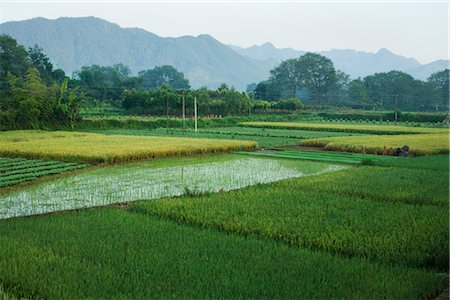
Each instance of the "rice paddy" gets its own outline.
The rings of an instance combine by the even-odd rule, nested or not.
[[[391,134],[395,135],[402,134],[439,133],[449,133],[448,128],[437,128],[417,127],[413,127],[389,125],[379,125],[341,124],[317,123],[273,122],[243,122],[238,125],[245,127],[267,128],[278,129],[285,129],[321,131],[350,132],[355,133],[378,134]]]
[[[409,148],[409,153],[413,155],[425,155],[449,153],[449,133],[440,133],[438,134],[426,134],[404,135],[376,135],[360,137],[356,136],[350,137],[337,137],[306,140],[301,142],[301,145],[308,146],[322,147],[327,150],[354,152],[388,155],[392,155],[397,148],[401,148],[406,144]]]
[[[435,299],[448,285],[449,242],[448,215],[449,183],[448,129],[342,124],[310,124],[305,127],[238,127],[203,129],[199,132],[160,129],[144,130],[124,130],[112,129],[90,132],[13,131],[0,133],[0,155],[9,157],[0,158],[0,181],[24,174],[32,176],[61,169],[87,166],[76,162],[90,162],[91,167],[59,177],[50,177],[0,191],[0,297],[60,299],[97,298],[231,298],[386,299]],[[428,154],[421,157],[394,157],[391,150],[408,144],[412,155]],[[324,147],[327,151],[309,148],[304,145]],[[260,147],[273,149],[252,152]]]
[[[0,197],[0,219],[21,216],[32,215],[64,210],[107,205],[114,203],[156,198],[179,196],[185,194],[202,194],[214,192],[222,192],[257,184],[262,184],[285,179],[341,170],[345,166],[315,163],[301,163],[293,164],[282,160],[250,158],[234,156],[222,156],[208,162],[202,162],[202,158],[190,159],[187,165],[181,158],[180,165],[173,165],[175,162],[166,162],[167,167],[157,167],[148,163],[143,163],[98,169],[74,175],[9,193]]]
[[[14,157],[49,159],[90,163],[113,163],[176,156],[183,156],[207,153],[226,152],[238,150],[254,149],[257,144],[251,141],[229,140],[218,140],[183,138],[167,137],[153,137],[147,136],[143,137],[118,135],[106,135],[87,133],[57,131],[53,132],[37,131],[9,131],[0,133],[0,155]]]

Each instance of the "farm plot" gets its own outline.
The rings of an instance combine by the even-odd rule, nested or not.
[[[35,217],[0,220],[0,281],[4,286],[5,291],[18,297],[46,299],[113,299],[122,298],[131,299],[228,298],[232,299],[245,298],[256,299],[277,298],[298,299],[302,298],[313,299],[418,299],[433,298],[446,283],[446,276],[438,276],[435,272],[406,267],[375,264],[360,258],[347,259],[324,252],[315,252],[304,248],[298,249],[268,240],[224,234],[215,230],[194,228],[113,207],[97,209],[63,212],[57,214]]]
[[[19,158],[6,158],[0,157],[0,189],[9,186],[18,184],[36,179],[43,176],[58,174],[84,168],[90,165],[85,164],[67,163],[56,161],[30,160]]]
[[[383,156],[377,155],[363,154],[349,153],[335,152],[319,151],[279,150],[280,151],[260,152],[235,152],[239,154],[254,156],[258,156],[279,158],[294,159],[317,161],[338,163],[359,165],[360,164],[389,165],[392,161],[394,165],[399,160],[406,159],[401,157]]]
[[[353,152],[368,153],[388,155],[392,155],[396,148],[400,148],[406,144],[409,148],[409,152],[414,155],[425,155],[449,153],[449,133],[439,133],[437,134],[426,134],[404,135],[376,135],[360,137],[359,136],[349,137],[335,137],[316,139],[305,140],[301,142],[301,145],[307,146],[322,147],[327,150]]]
[[[9,218],[18,216],[31,215],[70,209],[105,205],[142,199],[152,199],[189,194],[200,194],[231,190],[262,183],[267,183],[289,178],[336,171],[347,167],[313,162],[303,162],[293,163],[288,161],[259,158],[249,158],[240,156],[226,155],[207,158],[202,157],[187,159],[168,159],[155,162],[145,162],[113,167],[103,168],[90,171],[8,193],[1,197],[0,208],[0,218]]]
[[[214,152],[225,152],[256,148],[256,143],[251,141],[231,140],[219,140],[184,138],[168,137],[146,137],[115,135],[106,135],[87,133],[58,131],[54,132],[36,131],[9,131],[0,133],[0,155],[9,156],[18,156],[28,158],[54,159],[58,160],[93,163],[113,163],[174,156],[183,156]]]
[[[319,176],[291,179],[267,185],[252,187],[224,194],[205,195],[200,197],[140,202],[132,204],[130,210],[140,214],[152,215],[192,226],[213,228],[233,234],[262,237],[282,242],[295,247],[324,251],[343,256],[364,258],[378,263],[447,270],[449,257],[448,248],[449,239],[448,228],[449,217],[447,207],[442,205],[448,198],[448,184],[443,184],[448,178],[448,174],[439,180],[435,180],[438,176],[425,179],[433,172],[409,169],[411,173],[398,190],[394,179],[402,174],[400,170],[386,177],[382,174],[392,172],[391,168],[369,167],[358,167],[337,173],[333,176],[327,174]],[[354,188],[365,179],[369,186],[372,177],[376,178],[373,182],[373,187],[369,189]],[[428,198],[427,193],[432,190],[437,191],[433,198]],[[410,197],[423,205],[411,205]],[[384,198],[380,199],[375,191],[383,191]],[[428,188],[422,191],[424,183]]]
[[[267,128],[282,129],[291,129],[324,131],[347,132],[357,133],[393,135],[406,134],[444,133],[448,134],[449,132],[448,128],[437,128],[415,127],[400,126],[388,125],[389,126],[381,125],[370,125],[348,124],[338,124],[316,123],[305,123],[283,122],[243,122],[238,125],[245,127]]]

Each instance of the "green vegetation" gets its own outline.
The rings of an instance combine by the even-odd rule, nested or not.
[[[322,147],[327,150],[353,152],[368,153],[388,155],[393,155],[397,148],[401,148],[406,144],[409,148],[409,153],[415,155],[425,155],[449,153],[449,133],[447,132],[432,134],[431,133],[425,134],[403,135],[376,135],[360,137],[336,137],[306,140],[301,142],[301,145],[306,146]]]
[[[365,154],[345,153],[340,152],[318,151],[308,150],[310,151],[288,150],[278,150],[280,151],[258,152],[237,152],[240,154],[255,156],[282,158],[302,160],[307,160],[338,163],[351,164],[376,165],[385,165],[396,164],[398,160],[405,159],[398,157]]]
[[[344,177],[342,172],[335,175],[324,175],[317,177],[306,179],[298,182],[298,189],[306,189],[314,186],[315,190],[351,196],[392,203],[399,203],[429,205],[436,205],[444,207],[448,207],[449,191],[449,173],[447,164],[446,170],[426,170],[417,168],[413,169],[409,169],[394,167],[383,168],[375,167],[365,167],[353,168],[346,171]],[[445,159],[440,159],[441,163],[445,163]]]
[[[184,131],[180,129],[173,129],[167,130],[163,128],[157,128],[152,130],[140,129],[106,129],[102,130],[86,129],[84,131],[93,133],[119,135],[146,136],[165,136],[197,138],[237,140],[248,140],[257,142],[260,147],[265,148],[271,148],[281,146],[298,145],[302,139],[309,138],[315,138],[335,136],[356,135],[360,134],[333,132],[308,131],[292,130],[287,130],[233,127],[221,127],[210,129],[200,129],[197,133],[190,129]]]
[[[42,176],[52,175],[75,170],[87,167],[88,165],[84,164],[70,163],[64,163],[57,161],[30,160],[17,158],[6,158],[0,157],[0,188],[18,184],[25,182],[30,181]]]
[[[384,134],[397,135],[401,134],[440,133],[449,133],[448,128],[435,128],[415,127],[399,126],[391,125],[387,126],[379,125],[370,125],[348,124],[311,123],[289,122],[243,122],[238,125],[246,127],[266,128],[279,129],[287,129],[321,131],[349,132],[354,133],[379,134]]]
[[[355,256],[372,260],[377,262],[415,267],[428,267],[446,270],[448,262],[448,211],[442,207],[430,205],[417,206],[385,201],[370,201],[354,196],[346,196],[322,191],[313,184],[302,183],[306,179],[292,179],[268,185],[253,187],[224,194],[217,194],[187,199],[158,200],[133,204],[131,209],[140,213],[146,213],[179,222],[198,226],[216,228],[234,234],[260,236],[276,240],[298,247],[324,251],[351,257]],[[378,185],[378,189],[384,189],[383,185]],[[340,172],[338,176],[347,177]]]
[[[305,176],[341,170],[346,167],[314,162],[292,162],[267,158],[252,158],[234,155],[221,155],[209,157],[179,158],[142,162],[95,169],[49,182],[4,194],[0,203],[0,219],[20,216],[46,213],[55,211],[112,204],[112,203],[133,201],[143,199],[155,199],[164,197],[179,196],[184,194],[193,195],[227,191],[253,185],[277,181],[288,178]]]
[[[347,259],[321,253],[287,247],[271,241],[225,235],[213,230],[202,230],[178,225],[121,209],[111,207],[101,209],[62,213],[44,216],[0,221],[1,232],[0,247],[0,279],[6,291],[19,297],[60,298],[205,298],[213,297],[245,298],[333,298],[340,299],[372,297],[377,298],[418,298],[433,297],[445,283],[445,276],[438,276],[433,272],[394,266],[385,266],[371,263],[357,258]]]
[[[183,156],[214,152],[226,152],[239,150],[252,149],[256,147],[256,142],[235,140],[215,140],[168,137],[142,137],[118,135],[106,135],[87,133],[56,131],[52,132],[40,131],[9,131],[0,133],[0,154],[6,156],[18,156],[31,158],[54,159],[65,161],[72,161],[94,163],[112,163],[175,156]]]

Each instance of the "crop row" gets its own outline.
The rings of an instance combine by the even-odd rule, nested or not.
[[[66,163],[57,162],[55,163],[52,162],[51,164],[28,168],[22,169],[18,169],[7,172],[0,173],[0,188],[18,184],[36,179],[43,176],[52,175],[75,170],[87,167],[88,165],[84,164]]]
[[[5,176],[6,173],[15,172],[20,172],[24,170],[39,167],[47,167],[49,168],[54,165],[60,164],[61,162],[57,161],[53,161],[31,160],[26,160],[19,162],[16,164],[12,164],[5,166],[1,166],[0,169],[0,175]]]

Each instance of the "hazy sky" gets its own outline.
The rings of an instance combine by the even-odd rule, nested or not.
[[[118,24],[123,27],[139,27],[161,36],[172,36],[210,34],[223,43],[237,45],[245,47],[266,42],[270,42],[279,47],[289,47],[301,50],[319,51],[333,49],[354,49],[375,52],[384,46],[395,53],[409,57],[413,57],[423,64],[439,59],[448,59],[449,47],[449,1],[377,1],[373,0],[357,1],[244,1],[168,1],[65,1],[61,0],[45,1],[30,0],[26,1],[8,0],[0,0],[0,22],[29,19],[35,17],[57,18],[63,16],[96,16]]]

